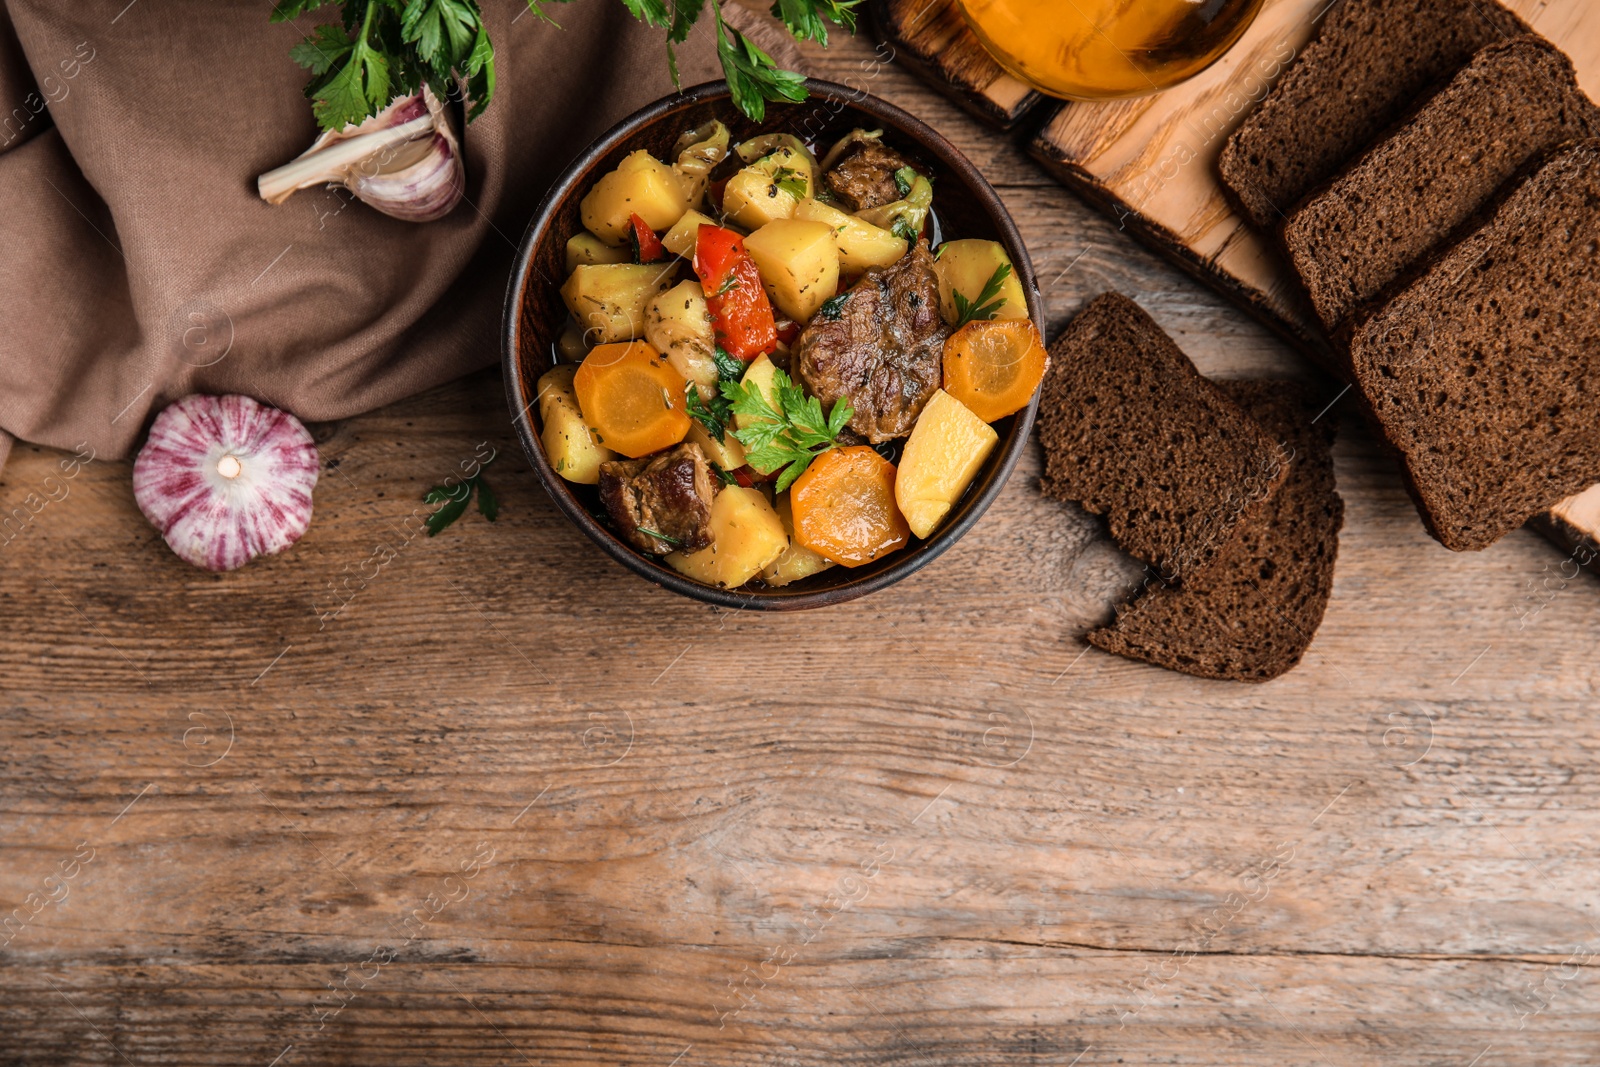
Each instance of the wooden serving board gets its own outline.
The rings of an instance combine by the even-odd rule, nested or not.
[[[1228,297],[1312,356],[1324,355],[1328,344],[1293,276],[1267,238],[1236,215],[1215,178],[1216,157],[1225,141],[1309,40],[1331,0],[1268,0],[1253,25],[1231,51],[1208,70],[1175,88],[1148,97],[1095,103],[1059,103],[1032,92],[994,62],[967,28],[953,0],[873,0],[876,23],[901,60],[971,112],[1003,130],[1028,122],[1030,153],[1056,178],[1117,220],[1120,227]],[[1600,101],[1600,5],[1591,0],[1504,0],[1509,7],[1571,55],[1586,93]],[[1537,524],[1570,549],[1582,538],[1600,543],[1600,486],[1565,503]]]

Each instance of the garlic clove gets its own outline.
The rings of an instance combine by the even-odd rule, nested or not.
[[[442,104],[426,85],[418,94],[396,98],[386,109],[361,124],[323,133],[303,155],[257,179],[259,193],[268,203],[280,204],[297,190],[320,184],[341,185],[375,209],[405,221],[426,222],[441,218],[454,208],[464,194],[465,176],[460,147]]]
[[[318,479],[319,456],[311,435],[296,417],[241,395],[211,396],[196,394],[173,403],[157,416],[133,466],[133,491],[140,509],[177,555],[193,565],[218,572],[235,569],[257,557],[281,551],[299,539],[309,527],[312,511],[312,491]]]

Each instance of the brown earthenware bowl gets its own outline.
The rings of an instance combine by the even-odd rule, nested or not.
[[[841,603],[889,586],[933,561],[973,526],[1002,488],[1021,455],[1034,418],[1038,397],[1019,413],[994,424],[1001,441],[967,491],[934,535],[860,568],[837,566],[786,587],[727,590],[695,582],[630,546],[613,531],[593,487],[568,483],[554,471],[543,450],[537,427],[536,382],[553,363],[554,345],[568,317],[558,291],[565,278],[565,242],[580,229],[579,202],[597,180],[629,153],[642,148],[668,160],[680,132],[717,118],[731,129],[733,144],[761,132],[790,132],[823,150],[853,127],[883,128],[885,140],[930,168],[935,188],[934,212],[943,237],[998,240],[1006,248],[1028,299],[1030,318],[1044,322],[1029,254],[999,197],[974,166],[937,132],[897,107],[861,91],[825,81],[807,80],[808,100],[798,104],[770,104],[765,121],[754,124],[733,105],[724,82],[707,83],[664,98],[635,113],[590,145],[562,176],[545,199],[521,243],[508,288],[504,314],[503,364],[510,408],[524,450],[552,500],[603,551],[642,578],[693,599],[733,609],[793,610]]]

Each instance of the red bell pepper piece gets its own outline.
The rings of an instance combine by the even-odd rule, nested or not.
[[[747,361],[775,348],[777,336],[773,310],[762,285],[757,267],[746,251],[741,236],[731,230],[703,223],[698,230],[694,267],[703,287],[718,344],[732,356]]]
[[[636,263],[644,264],[661,261],[667,259],[667,253],[658,236],[637,213],[630,215],[632,229],[631,238]]]

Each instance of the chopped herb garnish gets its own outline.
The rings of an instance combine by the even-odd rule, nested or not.
[[[722,297],[739,288],[739,280],[736,274],[730,272],[715,292],[709,295],[716,297]]]
[[[807,196],[808,184],[805,177],[793,169],[786,167],[780,167],[775,174],[773,183],[777,188],[787,192],[798,199],[803,199]]]
[[[904,216],[897,216],[892,224],[891,230],[894,234],[904,240],[909,244],[915,244],[921,230],[915,226]]]
[[[470,499],[476,489],[478,509],[488,521],[494,522],[498,515],[499,506],[497,498],[484,479],[482,469],[494,460],[492,455],[489,460],[480,465],[478,472],[452,487],[436,486],[429,489],[424,497],[424,502],[431,505],[441,505],[426,518],[426,526],[429,537],[434,536],[449,526],[464,514]]]
[[[713,441],[721,442],[726,432],[727,423],[731,420],[731,410],[729,401],[719,394],[714,394],[708,404],[702,397],[697,386],[692,382],[687,385],[685,396],[687,413],[702,425]]]
[[[838,294],[826,300],[819,306],[817,314],[822,318],[828,321],[837,321],[841,316],[844,305],[850,293],[846,291]]]
[[[916,171],[909,166],[900,168],[894,172],[893,177],[898,194],[902,198],[906,197],[910,192],[917,175]]]
[[[1010,276],[1012,268],[1010,262],[998,264],[975,300],[969,302],[962,293],[953,289],[951,293],[957,314],[957,320],[954,327],[958,329],[970,322],[992,320],[1007,300],[1003,296],[996,299],[1006,278]]]
[[[726,382],[721,386],[734,414],[749,416],[754,420],[747,426],[732,433],[747,448],[747,463],[756,470],[767,473],[783,469],[774,487],[778,493],[788,489],[817,456],[837,447],[837,436],[854,414],[854,408],[841,397],[825,419],[817,397],[810,397],[780,369],[773,376],[773,390],[779,405],[776,411],[757,385]]]
[[[685,543],[682,540],[651,529],[640,526],[636,528],[638,532],[654,537],[669,544],[681,546]]]
[[[738,482],[734,475],[715,464],[710,464],[711,469],[718,479],[725,485],[737,485]]]
[[[720,381],[740,381],[745,371],[745,366],[744,362],[733,356],[720,346],[716,346],[714,350],[714,361]]]

